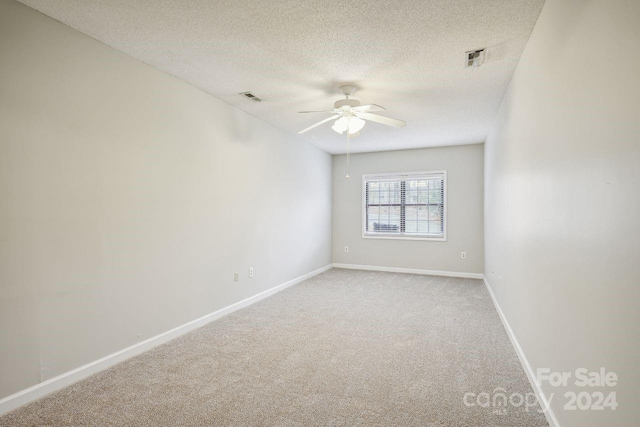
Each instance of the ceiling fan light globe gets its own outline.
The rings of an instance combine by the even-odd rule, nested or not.
[[[365,123],[365,121],[357,117],[353,117],[349,120],[348,124],[348,128],[349,134],[353,134],[357,133],[364,127]]]
[[[348,129],[349,125],[349,121],[344,117],[342,117],[337,120],[336,121],[332,127],[333,130],[340,134],[342,134]]]

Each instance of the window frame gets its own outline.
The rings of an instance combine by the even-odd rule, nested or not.
[[[447,174],[447,170],[433,170],[435,171],[415,172],[390,173],[362,174],[361,200],[362,206],[361,212],[362,222],[361,230],[363,239],[381,239],[404,240],[438,241],[447,242],[447,222],[448,204],[447,195],[448,189]],[[408,235],[377,233],[367,233],[366,229],[367,223],[367,215],[366,185],[368,181],[382,180],[392,178],[398,178],[402,180],[409,180],[413,177],[429,177],[431,176],[438,177],[442,176],[443,182],[443,206],[442,227],[443,231],[442,235],[431,237],[427,235],[414,236]]]

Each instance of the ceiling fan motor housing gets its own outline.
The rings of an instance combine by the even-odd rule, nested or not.
[[[334,108],[337,109],[343,109],[344,107],[348,107],[345,109],[356,107],[361,105],[361,101],[354,99],[343,99],[336,101],[334,104]]]

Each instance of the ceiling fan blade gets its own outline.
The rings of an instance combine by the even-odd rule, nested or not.
[[[377,111],[383,111],[386,109],[385,108],[376,104],[367,104],[369,105],[365,105],[354,107],[353,108],[354,110],[362,112]]]
[[[398,128],[402,128],[406,125],[405,121],[395,119],[371,113],[363,112],[358,114],[359,117],[366,120]]]
[[[322,111],[300,111],[297,113],[333,113],[336,111],[334,110],[326,110]]]
[[[341,116],[338,114],[333,116],[332,116],[321,121],[317,123],[313,124],[313,125],[298,132],[298,134],[301,134],[306,132],[325,123],[338,118]]]

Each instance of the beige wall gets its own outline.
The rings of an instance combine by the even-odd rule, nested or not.
[[[485,274],[532,368],[572,372],[581,367],[593,370],[603,367],[618,374],[619,384],[613,389],[570,387],[574,391],[616,391],[619,408],[615,411],[563,411],[565,389],[542,384],[546,395],[554,394],[551,404],[562,426],[632,426],[640,420],[638,358],[640,351],[640,59],[636,52],[640,42],[640,1],[571,1],[547,0],[509,88],[485,147]]]
[[[331,263],[331,156],[217,100],[195,88],[155,70],[12,0],[0,1],[0,398],[82,365]],[[255,267],[255,277],[249,281],[246,269]],[[240,271],[241,281],[233,283],[233,271]]]
[[[346,179],[346,155],[333,156],[333,263],[470,273],[482,273],[483,263],[483,144],[462,146],[381,152],[352,155],[350,159],[350,179]],[[371,239],[362,237],[362,174],[425,171],[447,170],[448,192],[448,213],[447,242]],[[461,259],[460,254],[463,250],[467,252],[467,259]],[[344,253],[344,246],[349,246],[349,253]]]

